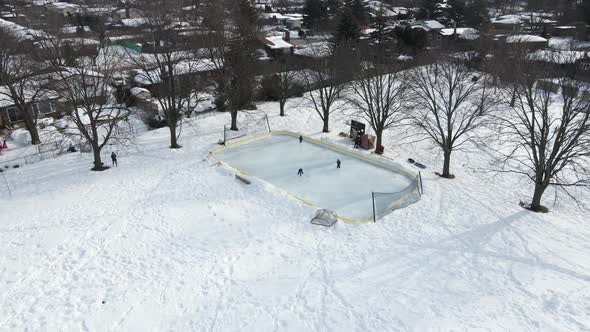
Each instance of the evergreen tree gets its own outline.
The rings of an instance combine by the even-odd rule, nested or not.
[[[328,19],[328,8],[325,2],[321,0],[306,0],[303,8],[304,22],[305,26],[311,28],[315,28],[323,22]]]
[[[368,20],[366,7],[365,6],[363,2],[363,0],[348,0],[346,4],[346,5],[351,11],[360,26],[366,24]]]
[[[590,0],[584,0],[578,5],[579,7],[579,14],[582,19],[587,23],[590,24]]]
[[[485,25],[489,22],[489,13],[487,7],[487,2],[484,0],[476,0],[465,7],[464,17],[464,21],[465,25],[475,28],[479,28]]]
[[[333,43],[337,46],[344,44],[353,44],[357,43],[360,37],[360,27],[351,9],[347,5],[342,11],[339,18],[333,38]]]
[[[326,4],[327,12],[330,17],[333,17],[337,15],[340,11],[342,7],[342,0],[326,0]]]
[[[377,47],[383,52],[386,53],[392,49],[394,38],[393,33],[388,27],[386,19],[383,14],[384,14],[384,9],[380,8],[374,21],[373,26],[374,31],[370,35],[370,39],[372,44]]]
[[[422,0],[420,6],[418,13],[418,17],[416,18],[423,19],[435,19],[439,17],[441,13],[440,9],[443,2],[443,0]]]
[[[450,21],[451,19],[456,26],[460,26],[464,25],[466,6],[463,0],[450,0],[447,2],[448,6],[446,12]]]

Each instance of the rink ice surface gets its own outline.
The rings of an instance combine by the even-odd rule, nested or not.
[[[273,134],[231,145],[215,153],[216,157],[233,167],[264,180],[319,207],[329,209],[344,217],[351,219],[360,219],[372,216],[372,192],[391,193],[402,191],[412,182],[408,175],[398,173],[354,156],[305,139],[300,143],[298,137],[287,133],[273,133]],[[395,201],[382,201],[378,213]],[[300,177],[296,174],[301,167],[305,175]],[[338,158],[341,162],[341,169],[336,168]]]

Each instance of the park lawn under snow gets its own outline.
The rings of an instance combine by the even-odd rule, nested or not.
[[[119,167],[99,173],[90,172],[91,155],[71,154],[4,173],[14,196],[13,200],[0,184],[0,330],[199,330],[216,331],[325,330],[340,331],[459,330],[570,331],[590,329],[590,231],[587,205],[578,206],[562,193],[547,192],[544,202],[552,212],[538,215],[518,207],[518,200],[529,200],[531,185],[519,176],[486,172],[491,156],[469,146],[453,155],[452,170],[457,179],[449,180],[436,177],[442,157],[426,142],[400,144],[401,132],[387,131],[385,142],[387,156],[402,163],[409,156],[430,166],[423,173],[425,193],[420,202],[392,213],[375,223],[338,223],[330,229],[309,223],[315,210],[260,179],[247,186],[236,181],[230,168],[218,165],[208,152],[215,147],[229,114],[216,114],[196,119],[183,127],[180,150],[169,150],[166,128],[138,136],[137,144],[119,152]],[[296,100],[287,103],[287,117],[280,119],[276,102],[259,105],[269,114],[272,128],[297,131],[338,144],[351,144],[336,135],[346,129],[344,116],[334,116],[331,134],[318,133],[321,125],[311,110]],[[582,190],[576,192],[583,205],[590,195]]]

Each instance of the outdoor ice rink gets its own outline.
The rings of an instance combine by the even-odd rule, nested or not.
[[[409,175],[395,172],[357,157],[305,139],[301,144],[297,135],[288,133],[274,133],[270,135],[229,146],[216,152],[215,156],[220,160],[237,169],[262,179],[304,200],[320,207],[335,211],[339,216],[349,219],[370,219],[373,209],[372,192],[395,193],[407,188],[413,180]],[[377,212],[382,212],[397,199],[393,197],[380,197]],[[296,175],[300,167],[304,171],[303,177]],[[341,160],[341,169],[336,168],[337,158]]]

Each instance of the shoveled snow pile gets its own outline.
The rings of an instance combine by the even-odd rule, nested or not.
[[[13,199],[2,181],[0,187],[0,330],[77,330],[142,331],[146,330],[255,331],[391,331],[404,330],[581,331],[590,329],[590,224],[587,204],[590,194],[581,188],[571,188],[579,200],[579,205],[562,192],[548,193],[544,203],[552,210],[547,214],[534,214],[517,205],[531,194],[530,182],[515,174],[486,172],[491,158],[475,146],[464,145],[451,162],[455,180],[442,179],[432,173],[442,165],[440,152],[422,140],[404,144],[402,131],[388,130],[384,138],[386,156],[402,163],[410,157],[428,166],[423,173],[425,194],[418,203],[396,211],[374,223],[336,223],[331,229],[309,223],[317,209],[291,197],[283,190],[254,177],[247,187],[234,179],[235,171],[209,156],[230,118],[228,113],[214,113],[189,119],[183,126],[180,149],[170,150],[167,128],[144,132],[131,147],[109,146],[103,156],[106,165],[111,150],[119,154],[119,166],[103,172],[90,172],[92,155],[74,153],[4,172]],[[268,113],[272,129],[297,131],[350,149],[352,143],[336,134],[347,129],[350,116],[335,112],[331,117],[332,133],[320,134],[321,123],[305,99],[289,100],[286,117],[279,117],[278,103],[259,104],[258,109]],[[333,184],[321,190],[355,190]],[[249,117],[242,112],[238,123],[244,123]]]

